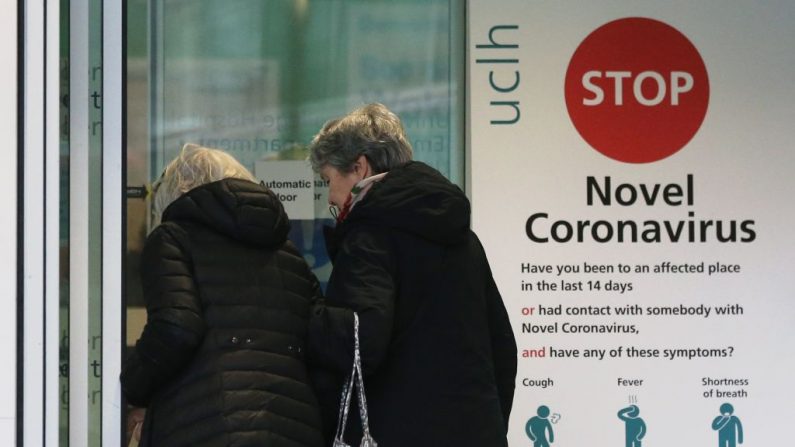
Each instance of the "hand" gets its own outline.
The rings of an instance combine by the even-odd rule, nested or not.
[[[127,415],[126,427],[127,445],[131,441],[129,440],[134,439],[138,442],[140,442],[141,436],[141,431],[145,416],[146,408],[129,407]]]

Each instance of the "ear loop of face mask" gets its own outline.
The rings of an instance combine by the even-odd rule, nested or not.
[[[337,220],[339,215],[340,210],[338,206],[333,204],[330,204],[328,208],[331,215],[334,220]],[[365,174],[363,174],[362,179],[366,178],[368,176]]]

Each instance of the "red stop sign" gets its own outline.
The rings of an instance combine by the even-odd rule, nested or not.
[[[663,22],[646,18],[624,18],[604,24],[586,37],[573,54],[566,73],[565,96],[568,112],[576,129],[587,143],[601,153],[615,160],[631,163],[648,163],[663,159],[677,152],[691,140],[703,122],[707,110],[709,97],[709,82],[705,65],[695,46],[679,31]]]

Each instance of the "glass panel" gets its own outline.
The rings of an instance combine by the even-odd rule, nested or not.
[[[149,53],[147,48],[149,32],[148,19],[148,0],[128,0],[126,4],[127,42],[126,101],[127,121],[127,171],[126,233],[125,288],[126,307],[125,324],[127,333],[126,338],[126,346],[122,347],[122,359],[127,358],[127,349],[133,346],[140,335],[146,318],[140,280],[140,257],[147,231],[148,216],[147,185],[149,181],[149,88]],[[121,445],[129,445],[128,441]]]
[[[127,213],[127,345],[134,345],[145,321],[139,280],[138,261],[145,237],[151,226],[144,187],[159,176],[165,164],[175,156],[185,142],[227,150],[260,177],[264,161],[305,160],[307,144],[326,120],[343,114],[367,102],[381,102],[401,116],[415,151],[415,159],[429,163],[463,188],[464,174],[464,2],[445,0],[356,1],[334,0],[174,0],[169,2],[128,0],[127,157],[128,198]],[[327,187],[315,177],[315,195],[308,216],[293,216],[292,238],[324,284],[331,270],[321,233],[322,226],[332,223],[327,206]]]
[[[60,129],[60,279],[60,378],[59,389],[60,409],[58,446],[69,446],[71,436],[77,445],[89,447],[100,446],[102,431],[102,270],[103,257],[102,234],[103,83],[103,0],[60,0],[60,84],[61,106],[59,123]],[[70,75],[73,67],[78,75]]]
[[[158,177],[164,166],[187,141],[227,150],[255,173],[257,160],[302,160],[307,156],[305,145],[326,120],[367,102],[381,101],[403,118],[417,158],[430,164],[463,187],[463,68],[464,12],[461,3],[447,0],[377,1],[319,1],[201,0],[160,2],[128,1],[128,182],[140,186]],[[329,265],[318,229],[329,217],[321,181],[313,219],[297,222],[291,236],[307,256],[321,280],[327,279]],[[142,305],[135,287],[137,254],[145,234],[145,202],[139,200],[128,203],[130,305]],[[147,16],[151,37],[148,49],[146,29],[141,21]],[[148,107],[149,123],[142,120]],[[147,70],[152,84],[147,86]]]
[[[142,310],[143,302],[140,281],[140,254],[147,232],[147,218],[149,214],[147,206],[147,185],[149,181],[149,166],[148,91],[148,74],[149,66],[147,46],[148,31],[147,16],[147,0],[128,0],[126,17],[128,30],[127,41],[127,167],[126,173],[128,186],[127,199],[127,232],[126,236],[127,248],[125,292],[128,308],[128,331],[136,332],[128,334],[129,344],[134,343],[140,333],[138,313]]]
[[[429,163],[461,186],[463,179],[463,9],[459,3],[446,0],[382,1],[316,1],[202,0],[192,1],[155,2],[151,11],[152,49],[151,143],[149,179],[157,177],[167,161],[174,157],[184,143],[191,142],[227,150],[255,172],[257,160],[300,160],[306,157],[305,145],[327,119],[347,112],[364,103],[376,101],[384,103],[403,118],[415,150],[415,158]],[[295,224],[292,238],[303,250],[319,277],[325,282],[330,268],[318,229],[329,217],[324,191],[316,191],[315,218]]]
[[[70,92],[69,37],[70,33],[69,20],[69,0],[60,0],[60,97],[60,117],[59,121],[60,131],[60,203],[59,207],[60,229],[60,263],[60,283],[59,354],[59,400],[60,404],[59,421],[59,446],[65,447],[69,445],[69,325],[70,262],[69,225],[70,216],[69,199],[70,195],[69,158],[69,106]]]
[[[103,92],[102,23],[102,0],[89,0],[89,99],[89,152],[88,170],[89,174],[88,223],[89,227],[88,268],[88,363],[88,447],[101,447],[102,411],[102,250],[102,152],[103,148],[102,105]]]

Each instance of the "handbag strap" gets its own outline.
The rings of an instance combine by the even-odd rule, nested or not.
[[[355,367],[351,370],[351,376],[345,381],[341,397],[340,408],[338,418],[337,427],[334,439],[334,447],[349,447],[343,441],[344,434],[350,407],[351,398],[353,390],[353,384],[356,372]]]
[[[362,441],[362,447],[369,446],[375,447],[377,445],[370,434],[369,425],[369,419],[366,401],[361,362],[359,334],[359,321],[358,316],[354,311],[354,336],[355,340],[354,361],[354,369],[358,379],[356,382],[358,393],[359,409],[363,432]]]
[[[334,440],[334,447],[349,447],[343,440],[345,429],[350,408],[351,398],[355,388],[358,394],[359,410],[362,426],[363,434],[360,447],[377,447],[377,444],[370,434],[369,425],[369,419],[364,389],[363,374],[361,363],[359,332],[359,321],[358,314],[354,311],[354,359],[351,376],[347,379],[342,392],[337,428]]]

